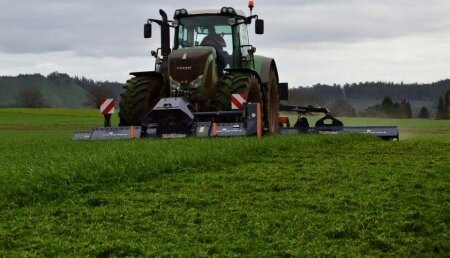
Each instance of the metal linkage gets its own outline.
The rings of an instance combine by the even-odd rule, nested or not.
[[[332,116],[328,109],[321,107],[307,106],[307,107],[283,105],[280,105],[280,111],[298,112],[298,117],[294,127],[280,127],[280,134],[286,135],[287,134],[315,133],[320,134],[341,134],[356,133],[374,135],[387,140],[399,140],[399,132],[397,126],[344,126],[343,122]],[[325,115],[316,122],[314,127],[310,127],[308,120],[304,115],[309,114],[313,114],[315,113],[321,113]]]
[[[195,112],[192,108],[187,100],[183,98],[171,98],[161,99],[143,121],[143,133],[142,137],[158,137],[169,138],[194,136],[203,137],[238,136],[243,135],[258,135],[258,123],[261,124],[260,117],[258,119],[258,103],[248,103],[243,110],[208,112]]]
[[[304,107],[300,106],[293,106],[280,104],[279,109],[281,111],[297,112],[298,113],[303,114],[322,113],[326,115],[330,113],[327,108],[321,107],[308,106]]]

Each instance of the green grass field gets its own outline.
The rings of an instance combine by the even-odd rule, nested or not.
[[[318,135],[272,136],[261,139],[252,138],[145,140],[105,142],[74,142],[70,141],[72,130],[101,125],[102,121],[97,112],[88,110],[46,110],[0,109],[0,257],[53,256],[91,256],[106,257],[129,256],[248,256],[252,257],[339,256],[447,256],[450,252],[450,133],[448,121],[422,120],[344,119],[347,124],[371,122],[398,125],[410,135],[406,140],[391,142],[364,135]]]

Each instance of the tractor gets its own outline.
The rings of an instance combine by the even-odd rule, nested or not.
[[[156,51],[152,51],[152,55],[156,58],[154,71],[130,73],[135,77],[127,81],[121,96],[119,117],[121,126],[140,126],[159,100],[170,97],[183,97],[190,103],[196,112],[206,112],[227,111],[243,109],[243,102],[261,104],[262,120],[262,128],[265,133],[277,133],[279,124],[278,118],[279,98],[279,79],[276,63],[273,58],[255,55],[256,48],[249,43],[248,27],[255,21],[255,34],[264,34],[264,21],[256,15],[245,16],[244,12],[230,7],[225,7],[215,10],[189,11],[185,9],[176,9],[173,20],[169,21],[165,12],[160,9],[161,20],[148,19],[148,23],[144,25],[144,37],[149,39],[152,35],[152,23],[161,26],[161,48]],[[173,49],[170,46],[170,28],[174,29]],[[287,91],[287,84],[283,84],[284,91]],[[237,99],[231,98],[234,93]]]
[[[256,49],[249,41],[248,28],[254,23],[255,34],[259,35],[264,34],[264,21],[252,13],[254,2],[249,0],[250,15],[246,16],[244,12],[231,7],[209,10],[196,10],[176,9],[172,20],[168,19],[166,12],[159,10],[162,19],[148,19],[144,27],[144,38],[151,38],[153,25],[159,26],[161,33],[161,47],[151,53],[156,60],[154,71],[130,72],[133,77],[124,85],[119,106],[120,127],[100,128],[74,134],[73,140],[98,140],[148,138],[154,137],[171,138],[192,136],[199,137],[244,136],[276,134],[324,133],[328,134],[349,133],[359,133],[372,134],[385,139],[398,139],[398,129],[394,126],[347,127],[340,121],[332,116],[326,108],[309,106],[305,107],[284,105],[280,102],[288,99],[288,83],[280,83],[276,62],[273,58],[256,55]],[[323,113],[323,117],[317,121],[314,127],[310,127],[304,114]],[[280,116],[279,111],[297,112],[298,116],[296,123],[291,128],[288,116]],[[173,46],[171,48],[170,29],[174,30]]]

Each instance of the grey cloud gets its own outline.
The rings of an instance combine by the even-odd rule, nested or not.
[[[5,9],[1,9],[0,22],[3,35],[0,39],[0,47],[3,52],[10,53],[41,53],[59,51],[73,51],[81,55],[95,55],[114,56],[137,55],[138,53],[135,49],[142,47],[147,43],[142,40],[142,25],[151,12],[152,8],[139,8],[139,4],[134,4],[122,2],[106,1],[85,2],[49,1],[34,2],[23,4],[24,0],[17,3],[8,3]]]
[[[372,3],[364,4],[350,4],[328,5],[318,4],[304,7],[297,7],[293,8],[280,19],[276,19],[267,25],[267,32],[280,42],[304,43],[319,42],[348,42],[363,41],[369,39],[398,37],[420,33],[446,31],[450,26],[450,19],[444,10],[450,10],[450,2],[441,6],[426,4],[404,5],[380,4],[380,2],[372,1]],[[272,12],[282,12],[283,7],[277,7]]]
[[[245,1],[211,1],[201,0],[194,3],[181,1],[134,1],[103,0],[87,1],[60,1],[54,0],[32,1],[20,0],[16,1],[0,0],[0,20],[2,35],[0,39],[0,51],[7,53],[42,53],[60,51],[72,51],[81,56],[115,56],[119,57],[143,55],[143,51],[157,47],[158,43],[157,37],[149,41],[142,40],[142,25],[148,17],[159,17],[158,8],[164,8],[171,15],[175,7],[198,8],[218,8],[222,6],[236,6],[246,10]],[[261,47],[284,44],[304,44],[318,42],[352,42],[366,40],[372,38],[386,38],[418,33],[442,30],[450,26],[450,19],[445,10],[450,10],[450,2],[437,0],[433,1],[394,1],[382,0],[376,1],[352,0],[348,1],[340,0],[298,0],[275,1],[261,0],[256,2],[255,12],[266,20],[266,34],[263,39],[254,37]]]
[[[384,80],[429,82],[449,77],[450,51],[447,47],[450,43],[450,1],[445,0],[285,0],[256,0],[255,13],[265,20],[266,34],[262,36],[251,35],[251,41],[258,49],[257,53],[275,57],[282,80],[294,85],[310,85],[318,82],[339,83],[368,80]],[[154,59],[149,56],[149,51],[160,46],[156,27],[153,39],[146,41],[142,36],[142,26],[149,17],[159,17],[158,11],[161,7],[171,16],[175,8],[184,7],[188,9],[219,8],[223,6],[232,6],[247,11],[246,0],[198,0],[194,1],[172,0],[168,1],[154,0],[76,0],[0,0],[0,74],[11,74],[39,72],[45,74],[58,70],[74,75],[83,75],[95,79],[124,81],[129,77],[127,72],[152,69]]]

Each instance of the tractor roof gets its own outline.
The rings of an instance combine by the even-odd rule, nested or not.
[[[198,9],[196,10],[188,10],[188,14],[191,15],[211,14],[221,14],[221,9]],[[234,9],[234,10],[238,16],[242,16],[244,17],[246,16],[244,12],[241,10]]]

